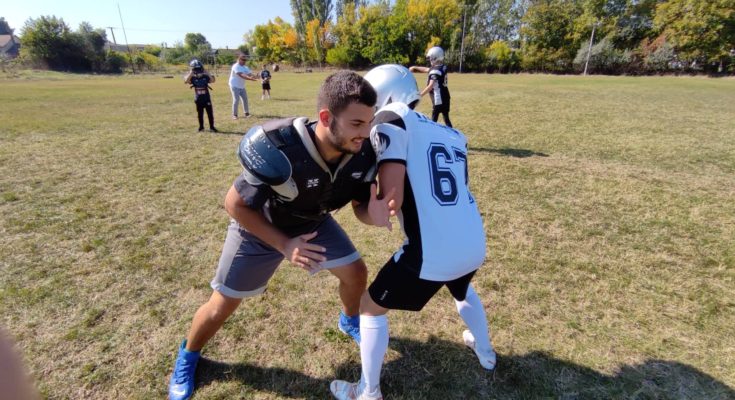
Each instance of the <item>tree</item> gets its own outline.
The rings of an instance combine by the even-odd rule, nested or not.
[[[358,67],[367,65],[367,60],[363,57],[361,52],[363,40],[361,29],[359,25],[360,15],[368,7],[352,2],[346,2],[343,6],[342,11],[337,18],[337,22],[331,31],[334,38],[334,47],[327,51],[326,59],[329,64],[343,66]]]
[[[521,19],[525,11],[523,7],[523,2],[516,0],[479,0],[474,7],[474,11],[471,15],[471,23],[469,29],[480,42],[487,43],[492,43],[499,40],[509,43],[517,41],[520,33]]]
[[[46,65],[52,69],[65,68],[68,64],[64,57],[64,52],[67,48],[69,44],[70,29],[63,20],[54,16],[42,16],[36,19],[31,18],[27,20],[22,30],[21,42],[22,46],[21,51],[29,56],[32,61],[38,64]]]
[[[486,50],[486,54],[489,68],[491,71],[508,72],[517,68],[518,59],[516,54],[505,41],[499,40],[492,43]]]
[[[184,40],[184,46],[190,53],[194,53],[199,52],[202,47],[211,49],[211,46],[207,40],[205,36],[200,33],[186,33]]]
[[[307,24],[313,19],[317,19],[319,22],[318,26],[323,26],[329,20],[333,10],[333,5],[332,0],[290,0],[293,15],[296,22],[296,28],[298,33],[303,37],[306,35]]]
[[[107,39],[105,30],[100,28],[96,29],[88,22],[81,22],[77,33],[81,38],[82,46],[84,50],[86,58],[88,59],[92,70],[102,70],[106,59],[105,46]]]
[[[721,72],[724,63],[735,46],[735,0],[668,0],[657,5],[654,21],[655,27],[661,31],[683,58],[691,61],[712,62],[718,63]]]
[[[626,52],[616,49],[610,37],[606,37],[590,48],[587,44],[582,44],[574,60],[574,65],[578,70],[582,70],[587,61],[589,51],[589,61],[588,65],[589,71],[601,73],[613,74],[621,70],[624,65],[630,62],[630,57]]]
[[[573,1],[557,0],[533,0],[529,6],[522,20],[521,39],[522,65],[524,69],[557,72],[564,72],[571,69],[572,62],[579,44],[574,38],[574,20],[581,12],[579,4]]]
[[[618,18],[614,33],[613,40],[617,48],[626,49],[631,49],[635,48],[645,39],[649,39],[655,37],[655,32],[653,28],[653,20],[655,8],[658,0],[628,0],[626,8],[622,15]]]
[[[282,61],[293,62],[297,61],[298,37],[295,29],[292,25],[278,17],[272,21],[268,20],[267,24],[257,25],[246,37],[246,41],[251,48],[255,46],[255,56],[264,61],[278,62]]]
[[[423,62],[426,50],[433,46],[441,46],[448,51],[461,23],[461,11],[457,0],[408,0],[406,7],[406,14],[410,46],[408,50],[409,62]]]

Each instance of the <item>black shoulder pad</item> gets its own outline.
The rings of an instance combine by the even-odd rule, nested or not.
[[[272,135],[268,135],[264,128],[268,123],[263,126],[255,126],[248,131],[241,141],[238,148],[238,157],[242,165],[247,171],[266,184],[273,186],[280,185],[286,182],[290,179],[292,172],[292,167],[290,162],[286,156],[279,148],[280,146],[273,142]]]
[[[263,124],[262,127],[266,135],[279,149],[285,146],[293,144],[301,140],[296,136],[298,135],[293,125],[293,121],[297,118],[288,118],[268,121]]]

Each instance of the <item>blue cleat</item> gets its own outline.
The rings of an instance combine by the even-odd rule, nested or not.
[[[190,398],[194,390],[195,382],[195,372],[200,356],[200,351],[193,352],[186,350],[186,346],[187,340],[185,339],[181,344],[169,385],[169,400],[185,400]]]
[[[359,346],[361,338],[359,324],[360,326],[360,320],[359,315],[348,317],[342,312],[340,312],[338,327],[340,331],[352,337]]]

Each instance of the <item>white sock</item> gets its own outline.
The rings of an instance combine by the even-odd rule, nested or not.
[[[468,288],[466,297],[464,301],[455,301],[456,306],[459,313],[475,339],[475,344],[477,349],[482,352],[490,352],[493,348],[490,339],[486,314],[481,301],[479,297],[471,285]]]
[[[360,315],[360,331],[361,339],[360,348],[362,364],[362,374],[361,379],[369,393],[374,393],[379,390],[380,382],[380,374],[384,358],[388,348],[389,335],[387,315],[375,316],[370,316]]]

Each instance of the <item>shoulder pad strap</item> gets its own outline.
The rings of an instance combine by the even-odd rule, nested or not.
[[[290,162],[286,156],[272,140],[273,135],[268,135],[264,128],[267,123],[262,126],[256,126],[250,129],[242,139],[238,147],[238,157],[242,166],[259,180],[271,186],[275,186],[282,185],[290,179],[292,172],[292,167]]]

